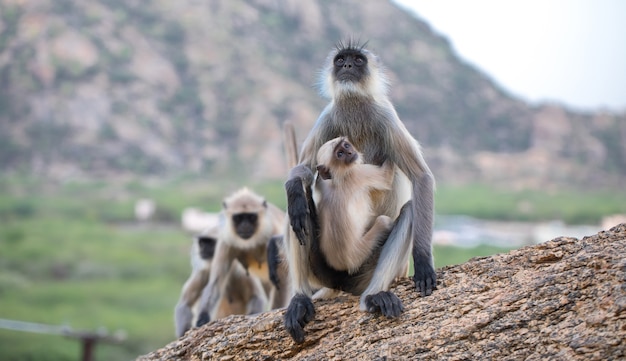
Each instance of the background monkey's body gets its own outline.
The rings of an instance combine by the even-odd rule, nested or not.
[[[288,287],[277,288],[271,281],[268,266],[268,255],[267,248],[271,238],[282,233],[284,228],[285,213],[278,208],[247,188],[243,188],[226,198],[223,203],[224,224],[220,228],[219,240],[212,265],[209,280],[200,297],[199,308],[199,315],[196,325],[200,326],[213,319],[216,308],[225,288],[226,277],[234,262],[240,263],[250,277],[258,277],[267,293],[271,309],[286,305],[288,294]],[[279,273],[279,277],[286,277],[285,273]],[[281,283],[287,284],[287,280],[283,279]]]
[[[191,259],[192,271],[182,289],[180,298],[175,308],[175,336],[180,337],[196,323],[199,317],[200,297],[210,278],[211,266],[214,258],[219,236],[219,226],[215,226],[194,237],[191,252]],[[232,314],[248,314],[261,312],[266,308],[268,301],[265,291],[258,277],[247,274],[243,266],[238,262],[233,262],[224,279],[221,295],[212,313],[214,319],[225,317]]]

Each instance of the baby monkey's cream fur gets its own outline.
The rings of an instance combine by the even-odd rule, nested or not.
[[[314,189],[314,197],[320,220],[320,246],[330,265],[338,270],[345,270],[352,274],[357,271],[381,241],[385,240],[392,223],[391,218],[385,215],[376,216],[374,211],[371,192],[376,191],[389,191],[392,187],[394,169],[390,161],[379,166],[363,163],[363,157],[346,137],[337,137],[325,143],[317,152],[317,176]]]

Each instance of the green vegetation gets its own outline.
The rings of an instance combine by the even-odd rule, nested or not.
[[[570,189],[549,190],[545,191],[527,190],[515,191],[499,189],[486,185],[475,184],[463,186],[453,186],[439,185],[436,194],[436,206],[438,214],[463,214],[482,219],[528,221],[540,221],[560,219],[569,224],[597,224],[603,216],[618,213],[626,213],[626,192],[604,191],[599,190],[585,191]]]
[[[99,182],[46,185],[40,180],[29,178],[8,178],[0,178],[0,269],[0,318],[59,325],[66,324],[76,329],[95,330],[103,326],[110,331],[126,330],[128,340],[118,345],[98,344],[96,358],[100,360],[130,359],[160,347],[173,340],[173,310],[180,289],[189,272],[189,235],[180,230],[178,222],[181,209],[195,205],[209,211],[218,211],[222,197],[239,186],[230,182],[211,182],[192,177],[182,177],[164,182],[147,182],[131,181],[115,184]],[[561,217],[569,221],[593,221],[608,213],[625,212],[626,194],[568,192],[546,193],[496,191],[485,186],[451,187],[439,186],[437,194],[438,213],[460,213],[488,218],[537,220]],[[63,337],[4,330],[0,330],[0,360],[76,360],[80,352],[80,343]],[[472,257],[489,255],[507,250],[484,245],[473,249],[435,246],[436,267],[464,262]],[[154,198],[159,209],[159,222],[140,224],[133,221],[133,201],[143,197]],[[286,206],[281,182],[254,183],[251,187],[281,207]]]
[[[433,248],[434,259],[436,268],[463,263],[474,257],[481,257],[493,255],[495,254],[508,252],[510,249],[503,248],[487,245],[480,245],[473,248],[465,248],[453,246],[447,246],[435,245]]]

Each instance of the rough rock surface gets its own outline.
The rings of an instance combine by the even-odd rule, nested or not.
[[[626,358],[626,223],[582,239],[560,237],[542,244],[495,256],[473,259],[463,264],[438,269],[438,290],[428,297],[420,298],[414,291],[409,279],[402,279],[392,288],[404,302],[405,312],[397,320],[358,312],[358,299],[350,295],[316,303],[316,317],[305,329],[307,333],[305,343],[296,345],[285,332],[282,321],[284,310],[269,312],[254,317],[234,316],[213,322],[192,331],[161,349],[138,358],[143,361],[152,360],[377,360],[414,359],[427,360],[613,360]]]

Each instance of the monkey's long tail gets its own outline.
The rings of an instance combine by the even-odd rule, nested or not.
[[[295,167],[297,165],[298,157],[297,145],[296,140],[295,129],[293,125],[290,121],[285,121],[283,127],[283,139],[284,143],[288,169]]]

